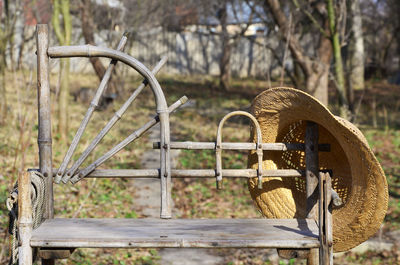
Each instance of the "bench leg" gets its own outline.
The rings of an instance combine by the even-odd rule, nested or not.
[[[55,264],[55,260],[53,259],[42,259],[42,265],[54,265]]]
[[[29,246],[20,246],[18,249],[19,260],[18,264],[21,265],[32,265],[32,248]]]
[[[319,176],[319,191],[320,195],[319,208],[319,224],[320,246],[320,251],[319,249],[320,257],[320,264],[327,265],[333,265],[333,246],[332,223],[332,214],[331,197],[332,197],[331,190],[332,190],[331,183],[331,178],[329,173],[323,173],[321,172]]]
[[[319,249],[317,248],[313,248],[315,249],[310,249],[309,255],[307,259],[307,265],[318,265],[319,263]]]
[[[20,245],[18,249],[19,261],[19,265],[32,265],[32,249],[30,245],[30,241],[32,233],[32,225],[33,227],[32,218],[31,191],[31,181],[29,172],[25,172],[19,176],[18,181],[18,214],[19,218],[18,223],[19,243]]]

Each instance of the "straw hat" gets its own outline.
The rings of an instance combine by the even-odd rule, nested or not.
[[[304,143],[304,136],[306,121],[313,121],[319,125],[319,143],[329,143],[331,147],[331,152],[319,152],[319,159],[320,169],[333,169],[332,186],[344,202],[342,206],[333,208],[333,226],[334,252],[344,251],[352,248],[366,240],[374,234],[380,226],[386,213],[388,201],[388,191],[386,179],[383,171],[361,132],[349,122],[334,115],[316,99],[299,90],[291,88],[273,88],[263,92],[256,97],[252,104],[252,113],[260,123],[263,136],[263,142],[271,142]],[[249,179],[249,189],[252,197],[256,204],[267,218],[304,218],[306,207],[305,179],[299,178],[282,178],[264,178],[263,189],[259,190],[257,186],[257,179]],[[287,168],[304,169],[305,165],[304,152],[299,151],[279,152],[264,152],[263,169]],[[249,154],[249,167],[257,168],[257,159],[255,154]]]

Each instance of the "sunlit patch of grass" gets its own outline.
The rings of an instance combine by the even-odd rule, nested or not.
[[[364,129],[364,133],[373,151],[380,163],[386,175],[389,189],[389,205],[387,214],[385,218],[386,227],[393,229],[400,229],[400,205],[399,201],[400,195],[400,132],[397,130],[393,130],[385,131],[373,129]]]
[[[170,105],[185,94],[194,101],[194,106],[181,109],[171,115],[171,125],[172,137],[178,141],[202,141],[215,142],[217,126],[221,118],[229,112],[237,109],[248,110],[252,100],[259,92],[267,87],[266,81],[233,79],[233,91],[229,93],[217,91],[219,81],[212,77],[186,76],[182,77],[162,76],[159,79]],[[8,192],[12,188],[19,173],[28,168],[37,168],[38,162],[37,133],[38,129],[35,82],[31,82],[29,72],[17,73],[16,81],[9,75],[7,91],[8,101],[14,103],[9,109],[7,121],[0,131],[0,238],[5,238],[8,220],[5,202]],[[174,179],[173,194],[175,205],[185,218],[243,218],[262,217],[253,205],[245,179],[231,179],[223,178],[224,189],[217,192],[214,179]],[[134,191],[130,180],[112,179],[85,179],[74,185],[66,184],[55,185],[55,209],[57,217],[100,217],[137,218],[137,211],[134,207]],[[391,229],[400,229],[400,209],[399,199],[400,189],[400,131],[367,128],[363,131],[386,174],[391,195],[385,226]],[[142,125],[155,113],[154,98],[147,87],[124,116],[89,157],[86,166]],[[64,264],[160,264],[160,257],[156,250],[126,249],[77,249],[69,260],[57,261]],[[138,82],[138,77],[126,79],[126,83],[132,84],[123,96],[105,110],[95,112],[73,159],[77,159],[81,153],[119,107]],[[101,167],[118,169],[139,168],[142,154],[152,146],[145,135],[136,142],[132,143]],[[178,167],[189,169],[215,169],[215,151],[202,151],[182,150],[178,159]],[[249,122],[245,119],[229,119],[223,131],[223,141],[238,142],[249,140]],[[350,254],[341,260],[337,264],[396,264],[396,259],[377,253],[358,256]],[[58,167],[63,159],[68,143],[62,142],[56,132],[57,122],[56,118],[57,104],[53,101],[53,167]],[[88,106],[73,101],[71,96],[69,113],[70,119],[69,142],[71,141]],[[247,152],[223,151],[223,168],[247,168]],[[238,259],[249,261],[253,264],[271,264],[259,257],[259,252],[247,252],[240,257],[227,250],[226,263],[239,264]],[[97,77],[90,75],[73,75],[71,87],[73,91],[83,86],[95,89],[98,82]],[[26,127],[23,128],[20,117],[28,116]],[[1,241],[0,248],[6,247],[9,242]],[[368,114],[361,114],[363,121],[368,119]],[[54,84],[58,76],[54,74],[51,79]],[[297,265],[304,261],[295,260]],[[294,261],[281,261],[289,264]],[[52,86],[53,93],[56,87]]]

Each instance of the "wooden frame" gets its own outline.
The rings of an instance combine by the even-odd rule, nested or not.
[[[32,210],[30,204],[30,183],[29,174],[24,174],[19,178],[20,190],[19,198],[20,220],[20,264],[32,265],[32,247],[43,248],[44,264],[54,264],[53,258],[66,257],[70,250],[79,247],[241,247],[255,247],[289,249],[308,254],[308,264],[332,264],[332,234],[331,197],[338,198],[337,194],[331,189],[330,172],[319,172],[318,151],[329,151],[329,144],[318,144],[318,125],[307,121],[305,144],[263,143],[258,121],[248,112],[233,112],[223,118],[218,128],[216,143],[170,142],[169,113],[180,106],[187,100],[185,97],[168,107],[163,92],[154,75],[162,65],[152,72],[134,58],[120,51],[87,45],[83,46],[48,47],[48,32],[47,25],[37,25],[38,89],[39,132],[38,136],[39,152],[39,169],[46,179],[46,189],[44,223],[32,231]],[[118,60],[136,69],[145,79],[130,103],[148,82],[156,99],[156,116],[145,125],[104,155],[96,162],[76,175],[72,176],[78,168],[71,170],[66,167],[73,152],[68,152],[61,169],[52,169],[52,162],[50,108],[49,58],[78,57],[97,56],[111,58],[114,66]],[[253,220],[249,219],[180,220],[161,220],[171,218],[171,177],[215,178],[219,189],[222,177],[258,178],[261,187],[263,177],[305,177],[307,193],[307,216],[303,219],[276,220],[268,219]],[[85,177],[91,178],[120,177],[134,178],[138,177],[159,178],[161,185],[161,200],[160,219],[156,220],[82,219],[53,219],[53,204],[52,181],[54,175],[59,180],[76,182]],[[154,148],[160,148],[160,169],[122,170],[96,170],[99,163],[109,158],[160,121],[160,141],[154,144]],[[170,156],[170,149],[212,149],[216,151],[217,164],[215,169],[185,170],[171,169]],[[257,133],[257,143],[222,143],[222,129],[224,121],[234,115],[245,115],[252,120]],[[297,150],[304,150],[306,155],[306,170],[281,169],[277,170],[263,170],[262,165],[264,150],[278,151]],[[259,161],[258,169],[231,170],[222,168],[221,153],[223,149],[236,150],[256,150]],[[74,150],[90,117],[90,113],[85,116],[82,127],[76,134],[77,139],[69,149]],[[249,234],[240,234],[244,227],[255,230]],[[104,135],[100,134],[93,142],[95,147]],[[74,231],[81,229],[77,237],[69,230]],[[207,236],[202,235],[209,229],[212,233]],[[107,239],[107,234],[112,234],[112,240]],[[82,164],[84,158],[75,162]],[[181,226],[187,227],[183,231],[179,230]],[[68,172],[72,172],[69,177],[64,176]],[[95,232],[101,227],[102,233]],[[87,112],[93,111],[92,105]],[[111,126],[117,121],[111,120]],[[95,94],[97,99],[101,92]],[[141,226],[141,222],[145,222],[145,226]],[[213,238],[213,234],[220,235]]]

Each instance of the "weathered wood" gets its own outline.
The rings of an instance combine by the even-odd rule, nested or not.
[[[41,264],[44,265],[54,265],[55,264],[55,260],[53,259],[42,259]]]
[[[169,146],[170,142],[169,119],[169,110],[162,89],[154,75],[147,67],[133,57],[119,51],[106,48],[89,45],[82,45],[80,46],[66,46],[50,47],[48,50],[48,55],[53,58],[76,57],[105,57],[118,60],[132,67],[148,81],[155,97],[157,112],[160,122],[160,141],[163,148],[160,153],[160,159],[161,163],[160,168],[160,175],[165,177],[160,177],[161,185],[161,194],[162,198],[161,209],[161,218],[171,218],[171,204],[170,193],[171,187],[170,182],[170,163]],[[94,165],[94,167],[88,168],[86,173],[89,173],[99,165]],[[77,181],[81,178],[76,175],[72,178]],[[114,151],[124,144],[123,142],[119,144]],[[137,138],[136,135],[132,135],[132,138]],[[106,158],[106,155],[101,158]]]
[[[343,203],[342,199],[340,197],[337,192],[333,189],[331,187],[331,196],[333,205],[337,206],[337,207],[342,205]]]
[[[32,265],[32,249],[30,245],[30,241],[32,233],[33,222],[32,221],[32,215],[31,192],[31,185],[30,174],[27,172],[25,172],[19,176],[18,181],[18,223],[19,243],[18,252],[19,264],[28,265]]]
[[[45,260],[64,259],[69,258],[73,252],[75,250],[73,249],[50,249],[42,248],[38,250],[38,257]]]
[[[118,60],[128,65],[134,69],[140,74],[148,81],[151,88],[155,97],[157,108],[157,113],[166,112],[168,108],[164,95],[160,85],[155,77],[148,68],[136,59],[129,55],[122,52],[107,48],[90,45],[79,45],[77,46],[57,46],[49,47],[47,52],[50,58],[82,57],[105,57]]]
[[[169,112],[173,112],[168,110],[165,112],[159,113],[160,125],[160,131],[161,129],[160,138],[160,142],[162,147],[163,147],[160,151],[160,179],[161,197],[160,218],[167,219],[172,218],[172,198],[171,193],[172,189],[171,182],[171,172],[170,149],[170,131],[169,122],[164,122],[169,119]],[[187,98],[180,102],[182,102],[182,104],[187,101]]]
[[[223,178],[222,171],[222,129],[226,121],[230,118],[234,116],[244,116],[249,118],[252,122],[255,129],[257,139],[256,142],[256,152],[258,159],[258,167],[257,172],[258,184],[258,188],[262,190],[262,170],[263,152],[261,148],[262,139],[262,135],[259,123],[254,116],[247,112],[243,111],[234,111],[227,114],[222,118],[220,122],[217,130],[215,156],[216,154],[216,183],[217,189],[222,189],[222,176]]]
[[[92,247],[111,247],[130,248],[141,247],[145,248],[166,247],[184,248],[188,247],[211,248],[217,247],[221,248],[242,247],[269,248],[283,247],[288,248],[318,248],[319,244],[318,237],[318,229],[315,220],[295,219],[177,219],[163,220],[162,219],[56,219],[47,220],[38,228],[33,231],[31,246],[36,247],[59,247],[63,248]]]
[[[325,174],[320,172],[319,175],[319,199],[318,203],[319,211],[318,221],[319,233],[319,238],[320,244],[319,253],[320,261],[319,259],[320,264],[323,264],[323,258],[326,250],[325,249],[324,244],[325,240],[324,229],[324,224],[325,226],[324,220],[325,216],[324,215],[324,190]]]
[[[186,141],[184,142],[171,142],[170,148],[173,149],[199,150],[216,150],[216,142],[196,142]],[[265,151],[305,151],[305,144],[299,143],[261,143],[261,149]],[[256,143],[245,143],[225,142],[221,142],[221,149],[226,150],[256,150]],[[317,149],[321,152],[330,152],[330,144],[319,144]],[[160,142],[153,142],[153,149],[160,149]]]
[[[37,79],[38,101],[38,135],[39,157],[39,163],[40,171],[46,179],[45,178],[46,188],[45,197],[44,218],[53,218],[54,213],[53,204],[53,188],[52,181],[53,183],[52,172],[52,147],[51,124],[51,110],[50,95],[49,72],[49,59],[47,52],[49,43],[48,30],[48,26],[45,24],[39,24],[36,29],[37,53]]]
[[[279,248],[277,251],[280,258],[289,259],[298,258],[302,259],[306,259],[309,257],[310,251],[309,249],[288,249]]]
[[[317,219],[318,215],[317,203],[318,201],[318,190],[316,189],[318,184],[319,165],[318,156],[318,124],[308,121],[307,123],[305,137],[305,149],[306,171],[306,183],[307,205],[307,218]]]
[[[317,124],[308,120],[305,134],[305,143],[306,177],[306,194],[307,198],[306,207],[306,218],[316,219],[318,216],[318,199],[319,193],[317,188],[318,184],[319,163],[318,156],[318,124]],[[319,249],[311,249],[307,261],[307,265],[315,265],[319,263]]]
[[[62,180],[66,184],[72,176],[76,173],[78,169],[83,163],[89,155],[96,147],[99,143],[104,137],[122,117],[129,107],[140,93],[144,89],[148,83],[145,79],[141,84],[131,95],[124,103],[103,128],[82,153],[81,155],[75,162],[67,172],[66,176],[63,177]],[[167,57],[163,57],[157,65],[153,68],[153,74],[157,74],[158,72],[167,61]]]
[[[87,111],[84,116],[67,152],[62,162],[55,178],[55,182],[59,183],[61,179],[64,175],[66,173],[66,169],[79,142],[97,106],[103,93],[104,92],[111,77],[112,72],[114,68],[118,61],[116,60],[111,60],[105,73],[99,85]],[[118,44],[117,50],[122,51],[126,44],[127,40],[127,36],[125,33]]]
[[[307,265],[319,265],[317,264],[324,265],[320,263],[319,262],[319,249],[317,248],[315,248],[310,250],[309,255],[307,259]]]
[[[331,183],[331,179],[329,173],[324,173],[325,176],[323,188],[323,209],[324,221],[323,219],[324,225],[324,229],[323,233],[325,242],[323,242],[324,253],[323,260],[323,264],[328,265],[333,264],[333,243],[332,220],[332,209],[331,202],[332,198],[331,191],[332,190]]]
[[[110,158],[121,150],[131,142],[136,140],[148,130],[159,122],[162,124],[167,121],[162,122],[161,116],[164,116],[164,120],[167,119],[165,116],[160,114],[155,116],[143,126],[134,132],[107,152],[91,164],[77,173],[71,180],[72,183],[75,183],[84,178],[90,173]],[[187,101],[187,97],[183,96],[180,100],[177,101],[168,108],[168,112],[172,112],[178,108],[182,105]],[[164,154],[161,161],[165,161],[160,165],[164,165],[166,159]],[[165,165],[163,170],[161,167],[161,175],[164,175],[163,171],[164,173]],[[166,132],[163,130],[163,134]],[[161,152],[162,154],[165,152]],[[169,134],[169,127],[168,132]]]
[[[84,178],[159,178],[160,169],[95,169],[88,175]],[[171,169],[171,177],[176,178],[216,178],[216,173],[214,169]],[[277,170],[263,170],[263,177],[305,177],[305,170],[283,169]],[[252,178],[257,176],[257,169],[222,169],[224,177],[233,178]],[[54,169],[53,174],[55,175],[58,169]]]

